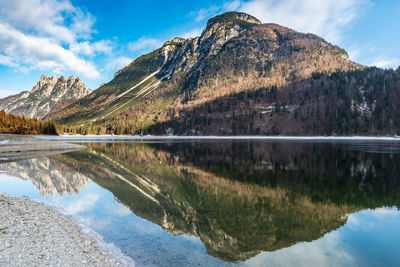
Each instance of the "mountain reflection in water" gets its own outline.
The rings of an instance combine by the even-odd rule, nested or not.
[[[244,261],[264,251],[274,251],[291,246],[299,242],[315,240],[345,224],[349,214],[368,208],[372,209],[384,206],[400,206],[400,155],[391,149],[394,145],[354,145],[335,143],[305,143],[249,141],[229,141],[211,142],[196,142],[138,143],[88,143],[86,150],[53,156],[49,158],[39,158],[0,165],[0,169],[16,176],[31,180],[35,187],[43,194],[72,194],[77,193],[87,184],[92,181],[112,192],[116,199],[137,215],[158,225],[175,236],[185,234],[199,237],[209,254],[226,262]],[[378,150],[390,153],[370,153]]]

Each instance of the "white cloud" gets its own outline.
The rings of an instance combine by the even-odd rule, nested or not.
[[[381,68],[396,68],[400,65],[400,61],[397,59],[391,59],[383,57],[377,57],[376,56],[370,64],[367,65],[374,66]]]
[[[70,50],[78,54],[90,56],[100,53],[108,54],[112,52],[113,46],[112,42],[108,40],[102,40],[100,41],[91,43],[87,41],[76,43],[70,45]]]
[[[95,193],[90,192],[83,195],[78,198],[71,201],[65,208],[67,214],[73,215],[82,212],[86,212],[90,210],[95,204],[99,198],[99,195]]]
[[[100,76],[94,65],[78,57],[72,52],[63,48],[63,47],[57,44],[53,43],[47,38],[31,36],[25,34],[4,24],[0,24],[0,51],[5,51],[8,57],[18,60],[20,63],[36,67],[39,66],[43,67],[60,68],[67,67],[80,73],[89,78],[97,78]]]
[[[106,203],[104,206],[104,210],[108,212],[110,214],[123,217],[132,214],[132,213],[127,207],[122,204],[118,202],[109,202],[111,203]]]
[[[221,8],[217,6],[209,6],[211,7],[201,9],[196,12],[190,13],[192,14],[190,15],[195,17],[195,21],[200,22],[198,21],[203,21],[203,20],[208,18],[211,17],[217,13],[221,11]]]
[[[93,26],[95,21],[93,16],[72,5],[69,0],[1,0],[0,5],[0,64],[24,72],[36,69],[56,73],[73,71],[90,79],[97,79],[100,75],[93,63],[86,57],[93,56],[103,53],[110,53],[112,49],[112,41],[102,40],[95,42],[90,41],[94,32]]]
[[[385,219],[389,216],[390,217],[399,216],[399,210],[397,207],[393,206],[394,207],[385,207],[377,208],[373,210],[368,210],[370,211],[370,215],[375,217],[379,219]]]
[[[179,36],[183,38],[191,38],[195,37],[200,36],[203,30],[203,28],[196,28],[194,29],[193,29],[187,32],[183,33],[177,36]]]
[[[225,3],[223,7],[224,10],[228,11],[232,11],[237,10],[239,9],[241,5],[241,1],[237,0],[234,1]]]
[[[107,70],[116,71],[124,67],[129,64],[133,61],[133,59],[123,56],[119,56],[121,57],[111,58],[107,64],[106,63],[106,68]]]
[[[338,231],[334,231],[327,234],[318,240],[311,242],[301,242],[289,247],[274,251],[275,252],[263,252],[243,263],[244,266],[265,266],[266,263],[271,266],[356,266],[357,262],[355,258],[352,254],[351,248],[344,242],[342,234]]]
[[[375,47],[372,45],[368,45],[364,44],[359,46],[353,46],[348,49],[348,53],[351,60],[355,61],[368,66],[375,66],[381,68],[397,68],[400,64],[400,60],[393,57],[386,53],[380,48]]]
[[[162,46],[163,42],[163,41],[157,39],[144,37],[142,37],[136,41],[132,42],[128,44],[128,49],[131,51],[137,52],[137,51],[141,52],[145,52],[151,51]]]
[[[1,55],[0,53],[0,65],[4,65],[14,67],[18,66],[14,61],[12,57],[4,55]]]
[[[143,54],[144,53],[150,52],[161,47],[166,41],[166,40],[157,39],[143,36],[137,40],[132,42],[128,43],[127,47],[130,52],[135,52]],[[201,35],[203,28],[195,28],[191,30],[190,31],[181,33],[176,35],[176,37],[187,38],[191,38],[196,37]],[[171,40],[174,36],[171,36],[169,39]]]
[[[93,17],[88,14],[84,14],[81,10],[73,6],[69,1],[53,0],[2,0],[0,6],[0,13],[2,17],[2,21],[14,26],[17,30],[24,31],[32,31],[41,36],[51,37],[58,42],[72,43],[79,37],[90,35],[94,21]]]

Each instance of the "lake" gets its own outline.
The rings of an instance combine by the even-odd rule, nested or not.
[[[315,141],[305,140],[197,140],[135,139],[90,137],[73,140],[88,147],[84,150],[46,157],[26,159],[14,162],[0,161],[0,191],[15,196],[24,196],[47,203],[76,218],[80,224],[97,232],[108,242],[133,259],[137,266],[222,266],[226,265],[265,266],[399,266],[400,228],[400,143],[393,141],[379,142],[368,140]]]

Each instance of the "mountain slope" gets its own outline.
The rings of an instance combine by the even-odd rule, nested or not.
[[[73,101],[87,95],[91,92],[78,77],[70,76],[67,81],[65,75],[58,78],[56,76],[48,77],[47,75],[43,74],[30,92],[26,91],[1,99],[0,100],[0,109],[13,114],[33,118],[44,118],[51,112],[52,108],[58,104],[58,108],[60,109],[71,103]]]
[[[116,73],[114,79],[87,96],[53,115],[53,119],[74,131],[84,128],[87,133],[104,133],[129,134],[145,132],[164,134],[168,131],[183,134],[202,134],[212,132],[216,134],[235,134],[231,130],[234,121],[225,118],[232,118],[232,111],[246,104],[244,99],[234,102],[225,99],[235,95],[263,90],[275,96],[262,105],[266,107],[276,104],[278,96],[284,92],[283,88],[299,84],[312,77],[313,73],[331,74],[337,71],[349,71],[363,69],[363,67],[350,61],[345,51],[312,34],[303,34],[275,24],[263,24],[255,18],[243,13],[229,12],[210,19],[200,37],[187,39],[177,38],[166,42],[161,48],[139,58]],[[201,132],[188,122],[188,115],[192,115],[189,121],[219,118],[215,123],[203,123]],[[214,129],[216,125],[223,125],[223,130]],[[245,134],[255,134],[246,129]],[[219,110],[214,109],[213,106],[219,106]]]

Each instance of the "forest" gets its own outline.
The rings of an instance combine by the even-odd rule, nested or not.
[[[0,133],[27,134],[40,134],[53,135],[57,135],[57,132],[55,123],[51,121],[43,121],[39,119],[35,118],[33,119],[22,117],[7,113],[1,109],[0,114]]]

